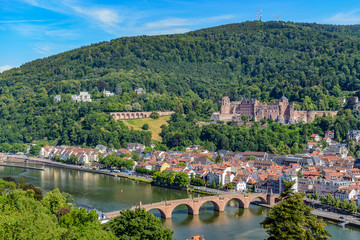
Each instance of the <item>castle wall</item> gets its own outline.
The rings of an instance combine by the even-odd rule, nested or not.
[[[294,102],[289,102],[287,98],[285,97],[280,98],[279,101],[273,101],[269,103],[262,103],[254,99],[244,99],[241,101],[233,101],[232,103],[228,97],[223,97],[222,102],[221,109],[221,113],[214,113],[211,118],[214,120],[229,121],[238,117],[245,115],[258,121],[264,118],[268,119],[270,118],[276,121],[286,123],[290,123],[305,122],[303,123],[311,122],[315,120],[316,116],[329,115],[333,116],[337,115],[337,111],[294,111]]]
[[[325,113],[325,115],[336,116],[338,112],[339,111],[294,111],[294,116],[292,120],[296,121],[294,122],[299,122],[308,123],[314,121],[317,116],[323,116]]]

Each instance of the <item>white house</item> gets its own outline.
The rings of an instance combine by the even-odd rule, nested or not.
[[[103,95],[106,97],[114,96],[114,93],[113,93],[109,91],[106,91],[105,88],[103,91]]]
[[[342,202],[345,199],[349,200],[348,201],[356,199],[359,192],[355,189],[350,187],[344,187],[346,188],[341,188],[336,190],[334,194],[334,197],[336,198],[338,197]]]

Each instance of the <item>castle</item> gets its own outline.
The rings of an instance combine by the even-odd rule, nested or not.
[[[272,119],[277,122],[293,124],[291,123],[305,122],[303,123],[312,122],[316,116],[328,115],[329,114],[333,116],[337,114],[337,111],[294,111],[294,102],[289,102],[285,96],[281,97],[278,101],[272,101],[269,103],[264,103],[260,102],[256,99],[247,99],[245,98],[240,101],[230,101],[229,97],[226,96],[222,98],[221,111],[220,113],[213,113],[211,117],[212,120],[229,121],[233,120],[238,121],[240,120],[242,115],[246,116],[250,119],[254,119],[255,121],[259,121],[264,118],[268,119]]]

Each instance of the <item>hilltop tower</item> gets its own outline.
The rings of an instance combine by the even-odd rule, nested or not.
[[[222,98],[221,110],[221,114],[230,114],[230,101],[229,97],[226,96]]]
[[[279,100],[279,108],[280,108],[278,119],[281,122],[285,122],[287,119],[289,114],[287,110],[288,110],[289,102],[287,98],[283,95]]]

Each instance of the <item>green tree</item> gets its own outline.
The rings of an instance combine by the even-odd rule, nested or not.
[[[314,195],[314,200],[318,200],[319,198],[318,194],[316,192]]]
[[[340,199],[338,198],[340,197],[336,197],[335,202],[333,206],[337,208],[339,208],[341,203]]]
[[[310,213],[312,209],[304,204],[303,197],[298,193],[294,193],[292,187],[294,182],[289,182],[284,182],[285,191],[281,193],[281,201],[271,209],[263,222],[261,222],[261,226],[266,229],[268,234],[270,235],[269,240],[307,239],[312,239],[316,240],[327,239],[332,236],[325,228],[326,225],[322,219],[318,219]]]
[[[0,195],[3,196],[7,195],[8,193],[16,188],[16,183],[3,180],[4,179],[0,179]]]
[[[226,189],[233,189],[233,184],[231,183],[227,183],[226,185]]]
[[[178,173],[177,173],[174,179],[174,184],[180,187],[185,187],[189,185],[190,183],[190,179],[188,175],[184,172],[180,172]]]
[[[157,119],[160,117],[159,113],[157,112],[153,112],[150,114],[150,118]]]
[[[142,127],[143,130],[148,130],[149,128],[149,126],[146,122]]]
[[[72,154],[68,160],[67,162],[71,163],[72,164],[77,164],[78,160],[76,156],[73,154]]]
[[[348,210],[349,208],[349,201],[347,199],[343,199],[343,200],[340,205],[340,208],[344,210]]]
[[[357,207],[354,201],[351,201],[349,205],[348,206],[348,210],[354,213],[355,212],[357,211]]]
[[[166,240],[172,240],[173,231],[167,228],[163,228],[162,223],[152,214],[145,211],[147,210],[139,208],[134,211],[128,210],[123,211],[121,215],[117,217],[110,221],[108,225],[113,233],[117,237],[121,240],[129,240],[127,239],[141,240],[145,239],[152,240],[157,240],[161,239]]]
[[[247,123],[248,121],[248,117],[246,115],[242,115],[241,118],[244,123]]]
[[[39,153],[42,147],[43,146],[38,145],[34,145],[32,146],[31,147],[29,153],[34,156],[38,156]]]
[[[41,202],[41,203],[46,207],[54,214],[61,208],[69,208],[70,206],[67,200],[66,196],[63,195],[58,188],[55,189],[46,193],[43,198]]]

